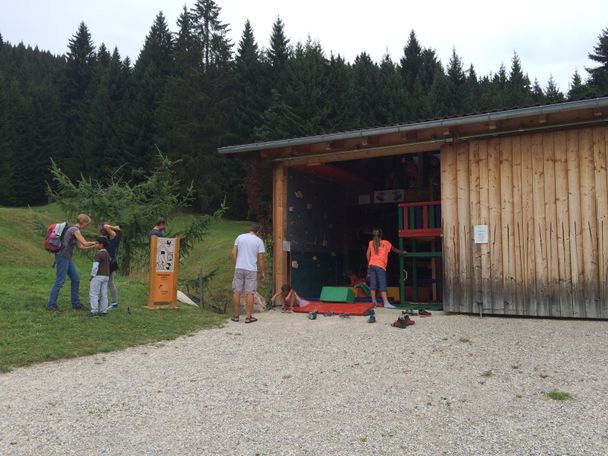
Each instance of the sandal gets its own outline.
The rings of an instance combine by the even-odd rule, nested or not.
[[[252,323],[258,321],[256,317],[250,316],[252,317],[248,317],[245,319],[245,323]]]
[[[233,316],[232,315],[231,320],[234,322],[239,322],[239,316]]]

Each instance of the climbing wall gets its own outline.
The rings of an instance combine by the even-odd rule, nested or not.
[[[288,173],[287,221],[286,238],[290,245],[291,284],[301,295],[312,297],[318,296],[323,285],[336,284],[340,282],[340,253],[342,248],[344,208],[342,194],[339,186],[298,170],[290,169]]]

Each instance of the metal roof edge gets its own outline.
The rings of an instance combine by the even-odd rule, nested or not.
[[[217,149],[220,154],[232,154],[305,145],[317,143],[359,138],[383,134],[400,133],[423,129],[444,127],[443,128],[481,122],[490,122],[529,116],[534,115],[542,115],[581,109],[587,109],[608,106],[608,96],[595,98],[555,103],[544,105],[475,114],[457,117],[380,127],[302,137],[280,140],[221,147]]]

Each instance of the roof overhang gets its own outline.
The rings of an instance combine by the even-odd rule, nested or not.
[[[295,165],[316,162],[321,163],[403,153],[436,150],[443,144],[464,141],[475,138],[488,137],[582,126],[591,126],[608,122],[608,97],[596,98],[529,107],[420,122],[281,140],[223,147],[218,149],[219,153],[229,155],[257,156],[263,159],[289,161]]]

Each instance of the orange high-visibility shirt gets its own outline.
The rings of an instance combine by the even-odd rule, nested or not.
[[[392,248],[392,244],[388,241],[381,239],[377,254],[375,251],[373,243],[373,240],[369,242],[370,257],[369,262],[369,266],[375,266],[379,267],[385,271],[387,267],[388,256]]]

